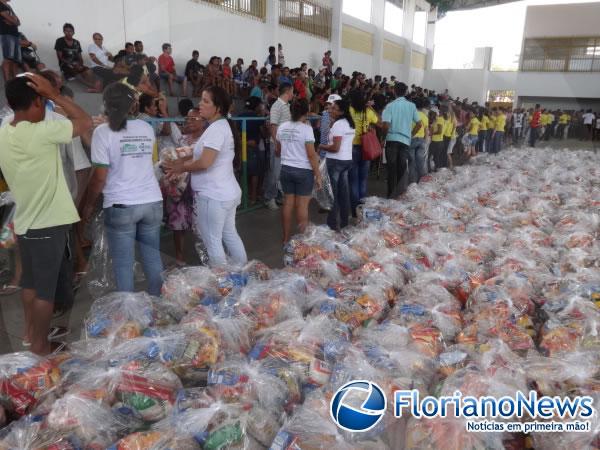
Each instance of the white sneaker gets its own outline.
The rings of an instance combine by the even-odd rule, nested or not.
[[[268,200],[270,201],[265,202],[265,207],[266,205],[268,209],[272,211],[275,211],[279,209],[279,207],[277,204],[275,199]]]

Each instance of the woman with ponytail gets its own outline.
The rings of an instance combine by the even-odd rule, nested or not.
[[[199,106],[200,117],[208,121],[209,125],[194,147],[193,157],[162,163],[167,175],[175,175],[186,172],[191,172],[191,185],[194,192],[194,209],[196,229],[207,248],[210,266],[221,266],[227,264],[226,248],[232,262],[239,265],[247,263],[247,257],[244,245],[237,231],[235,222],[237,206],[241,203],[241,190],[234,173],[234,159],[241,150],[241,139],[233,122],[227,118],[232,100],[223,88],[214,86],[205,89],[202,94]]]
[[[151,295],[158,296],[161,291],[163,266],[160,253],[160,230],[163,213],[162,194],[154,172],[152,159],[155,137],[153,128],[142,120],[134,119],[138,112],[138,103],[136,95],[131,89],[120,83],[114,83],[106,87],[103,95],[104,105],[108,123],[99,126],[93,133],[91,154],[94,171],[88,190],[88,195],[83,215],[86,220],[90,219],[95,209],[98,198],[102,193],[106,232],[118,292],[130,292],[134,290],[134,265],[136,241],[139,245],[142,266],[148,283],[147,290]]]

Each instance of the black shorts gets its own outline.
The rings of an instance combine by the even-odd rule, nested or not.
[[[311,196],[314,185],[314,175],[312,170],[282,165],[280,175],[280,180],[284,194],[288,195],[305,196]]]
[[[60,299],[60,304],[73,304],[73,276],[69,240],[70,225],[64,225],[35,230],[31,229],[25,234],[17,236],[18,243],[22,264],[22,275],[20,285],[23,289],[35,289],[37,298],[51,302]]]
[[[18,36],[10,35],[0,35],[0,45],[2,49],[2,53],[3,59],[10,60],[19,63],[22,61],[21,56],[21,50],[19,38]]]

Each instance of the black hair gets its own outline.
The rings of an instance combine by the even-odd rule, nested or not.
[[[171,45],[170,43],[163,43],[162,48],[163,52],[164,51],[172,46]]]
[[[297,99],[290,105],[291,118],[293,122],[297,122],[304,116],[308,114],[309,110],[309,105],[307,99]]]
[[[216,56],[212,56],[209,60],[209,64],[211,64],[212,65],[214,61],[220,59]]]
[[[192,53],[192,56],[198,55],[199,57],[199,52],[198,50],[194,50]]]
[[[275,52],[276,48],[273,46],[269,46],[269,53],[271,53]]]
[[[7,82],[5,88],[5,93],[8,104],[13,111],[24,111],[30,108],[31,106],[39,96],[36,91],[27,84],[30,80],[26,77],[17,77]]]
[[[228,57],[225,57],[223,61],[227,60],[228,58],[231,62],[231,57],[227,56]]]
[[[283,83],[279,86],[279,90],[280,96],[283,95],[294,88],[293,87],[290,83]]]
[[[179,112],[182,117],[186,117],[188,115],[189,111],[193,109],[194,107],[193,102],[192,100],[188,98],[184,98],[179,101],[178,106],[178,110]]]
[[[141,44],[143,45],[143,42],[138,40],[137,39],[134,43],[134,46],[138,46],[136,45]]]
[[[234,140],[235,160],[238,160],[241,153],[242,144],[241,139],[241,135],[232,120],[227,117],[231,107],[232,101],[229,95],[222,87],[214,86],[210,86],[203,90],[209,94],[213,103],[221,115],[228,121]],[[236,161],[234,161],[234,166],[237,166]]]
[[[403,97],[406,95],[408,88],[408,87],[405,83],[401,82],[395,85],[395,92],[398,97]]]
[[[63,26],[63,32],[67,30],[67,29],[71,29],[74,33],[75,31],[75,30],[74,26],[70,23],[65,23]]]
[[[118,81],[107,86],[103,94],[105,112],[108,118],[109,127],[112,131],[117,132],[126,128],[127,118],[135,101],[135,94],[130,88]]]
[[[130,47],[130,46],[133,47],[134,45],[134,44],[130,42],[126,42],[125,44],[125,48]]]
[[[354,110],[361,113],[366,110],[366,98],[363,92],[357,89],[356,89],[349,92],[350,103]]]
[[[145,113],[147,109],[151,107],[154,103],[155,102],[155,98],[147,94],[142,94],[139,98],[139,107],[140,113]]]
[[[249,97],[245,102],[245,108],[249,111],[255,111],[262,102],[261,98],[257,97]]]
[[[128,83],[133,86],[137,86],[141,81],[144,74],[144,71],[142,66],[136,65],[132,67],[131,66],[127,80]]]
[[[335,103],[342,112],[342,116],[337,120],[344,119],[345,119],[349,122],[350,128],[355,128],[355,124],[349,109],[350,107],[348,100],[343,99],[341,100],[336,100]]]

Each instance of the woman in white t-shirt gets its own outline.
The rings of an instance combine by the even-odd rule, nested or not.
[[[319,170],[319,159],[314,146],[315,139],[313,129],[307,122],[307,117],[309,110],[308,102],[304,98],[296,101],[290,106],[291,121],[282,123],[277,130],[276,155],[281,157],[281,165],[280,180],[284,194],[284,200],[282,214],[283,236],[284,245],[289,241],[291,237],[293,215],[295,211],[298,232],[303,233],[308,225],[308,208],[312,195],[314,184],[321,187],[321,178]]]
[[[334,204],[328,215],[327,224],[333,230],[342,229],[349,225],[350,207],[349,172],[352,168],[353,162],[352,158],[353,140],[355,136],[355,125],[349,109],[349,103],[344,100],[338,100],[332,106],[329,114],[335,122],[330,130],[328,144],[321,144],[320,149],[327,151],[327,168],[334,195]]]
[[[197,231],[206,246],[211,266],[219,266],[227,264],[226,247],[232,262],[239,265],[247,263],[247,257],[244,245],[236,229],[235,221],[237,207],[241,201],[241,190],[234,173],[233,163],[236,152],[241,146],[239,134],[232,123],[227,117],[231,104],[231,99],[223,88],[212,86],[203,91],[199,107],[200,117],[208,121],[210,125],[204,132],[196,144],[191,157],[162,163],[166,173],[175,175],[186,172],[191,172],[191,185],[194,192],[194,212]]]
[[[108,122],[96,128],[93,134],[91,155],[94,172],[88,188],[88,194],[83,216],[87,221],[92,217],[99,196],[102,192],[106,232],[118,292],[130,292],[134,291],[134,266],[136,241],[139,245],[142,266],[148,283],[147,290],[151,295],[159,296],[161,292],[163,266],[160,253],[160,231],[163,214],[162,194],[154,172],[152,156],[155,140],[154,132],[151,126],[140,120],[127,118],[137,115],[138,103],[134,92],[123,84],[113,83],[104,90],[104,104]]]

